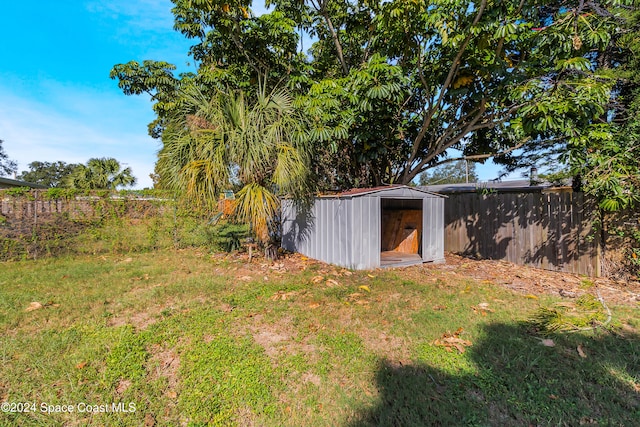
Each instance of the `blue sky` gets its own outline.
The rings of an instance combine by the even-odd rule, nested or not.
[[[138,180],[137,188],[151,187],[149,175],[153,170],[159,143],[147,135],[147,125],[154,117],[148,96],[124,96],[117,86],[117,82],[109,78],[109,72],[114,64],[147,59],[173,62],[181,72],[189,69],[188,40],[172,29],[171,1],[167,0],[141,0],[73,1],[57,2],[6,2],[2,8],[4,19],[0,30],[0,139],[4,140],[3,147],[8,156],[18,162],[20,172],[32,161],[65,161],[69,163],[84,163],[91,157],[113,157],[132,169]],[[494,178],[497,172],[496,166],[479,166],[478,171],[482,180]]]
[[[0,96],[0,133],[5,153],[19,163],[19,170],[24,170],[31,161],[48,161],[85,162],[92,157],[113,157],[132,168],[141,188],[152,185],[148,175],[152,172],[159,143],[147,135],[147,125],[154,117],[148,97],[123,95],[117,86],[117,82],[109,78],[109,71],[114,64],[134,60],[153,59],[170,61],[186,71],[188,41],[172,30],[171,2],[167,0],[112,0],[108,1],[16,2],[3,3],[3,24],[0,28]]]

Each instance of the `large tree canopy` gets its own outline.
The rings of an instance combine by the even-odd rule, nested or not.
[[[68,164],[62,161],[50,162],[46,162],[35,161],[28,164],[29,171],[23,171],[18,175],[18,179],[29,182],[44,185],[48,187],[62,187],[66,178],[81,164]]]
[[[151,126],[151,134],[159,138],[166,131],[169,118],[185,101],[184,94],[193,86],[207,95],[221,89],[244,89],[249,97],[263,80],[270,86],[287,85],[297,97],[295,105],[309,118],[309,136],[317,148],[313,171],[321,186],[335,188],[409,182],[428,169],[442,163],[449,148],[461,149],[465,155],[491,155],[502,152],[501,161],[509,165],[527,166],[533,159],[515,156],[522,152],[558,157],[560,161],[584,167],[590,162],[583,156],[590,151],[585,144],[599,132],[595,125],[608,125],[611,101],[619,90],[619,77],[601,70],[619,68],[623,54],[632,42],[628,40],[632,0],[570,1],[544,0],[499,1],[441,0],[414,1],[410,0],[272,0],[272,12],[255,17],[247,0],[174,0],[175,29],[194,41],[190,53],[198,65],[197,73],[175,76],[172,64],[148,61],[115,65],[112,74],[126,94],[150,93],[154,100],[158,118]],[[314,41],[307,54],[299,51],[300,34],[309,34]]]
[[[128,167],[123,169],[118,161],[113,158],[93,158],[88,160],[86,165],[78,165],[70,174],[66,176],[63,182],[65,187],[83,189],[116,189],[119,187],[125,187],[132,186],[136,183],[136,179],[132,174],[132,170]]]
[[[184,103],[168,118],[167,125],[162,137],[164,145],[159,154],[158,169],[162,181],[168,188],[180,191],[192,201],[208,204],[216,201],[216,194],[225,189],[235,188],[239,190],[236,195],[235,210],[239,218],[250,225],[258,238],[264,243],[268,243],[274,229],[272,221],[279,207],[277,193],[299,195],[302,199],[308,192],[308,182],[311,154],[305,133],[305,119],[293,108],[291,99],[287,91],[281,89],[269,93],[264,88],[258,92],[255,101],[247,100],[243,92],[221,93],[209,97],[195,88],[184,94]]]

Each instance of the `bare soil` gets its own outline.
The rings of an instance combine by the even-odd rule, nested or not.
[[[596,278],[567,273],[544,270],[532,267],[518,265],[504,261],[484,260],[475,260],[448,253],[445,256],[447,264],[424,264],[423,268],[428,270],[445,271],[457,278],[472,278],[481,282],[495,284],[522,294],[538,296],[544,294],[555,295],[567,298],[576,298],[586,293],[593,293],[595,289],[609,305],[637,305],[640,301],[640,281],[618,281],[603,277]]]
[[[413,280],[419,281],[442,274],[457,279],[472,279],[485,284],[494,284],[525,295],[537,296],[545,294],[569,298],[576,298],[584,294],[598,292],[607,304],[637,306],[640,302],[640,281],[616,280],[604,277],[595,278],[569,273],[550,271],[527,266],[522,266],[504,261],[470,259],[446,252],[444,264],[425,264],[416,266],[397,268],[392,270],[401,271]],[[316,266],[316,271],[325,278],[347,276],[351,274],[348,270],[319,262],[298,254],[286,254],[273,263],[254,257],[252,264],[247,264],[247,255],[242,253],[231,255],[217,255],[242,264],[237,267],[236,274],[239,280],[250,280],[256,277],[262,277],[265,281],[274,279],[281,275],[305,270],[311,266]]]

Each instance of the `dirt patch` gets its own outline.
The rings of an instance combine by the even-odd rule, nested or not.
[[[381,331],[377,331],[372,329],[362,329],[358,334],[362,339],[366,347],[381,357],[386,359],[400,361],[403,363],[410,363],[410,356],[406,350],[410,347],[404,339],[393,335],[389,335]]]
[[[111,327],[117,327],[127,325],[132,325],[135,329],[139,330],[143,330],[150,326],[159,320],[154,316],[162,311],[158,309],[157,313],[153,310],[149,312],[145,311],[132,313],[127,316],[123,315],[123,316],[112,317],[107,321],[107,325]]]
[[[116,387],[116,392],[119,396],[120,395],[124,394],[126,391],[131,385],[132,384],[130,380],[126,379],[120,379]]]
[[[286,335],[279,334],[268,330],[263,330],[265,331],[260,331],[253,334],[254,341],[258,344],[264,348],[266,354],[271,357],[276,357],[279,352],[279,344],[289,339],[290,338]]]
[[[320,377],[317,375],[309,372],[305,372],[301,377],[302,382],[304,383],[308,383],[313,384],[316,386],[320,386],[322,381]]]
[[[256,417],[250,407],[244,407],[236,410],[235,416],[235,421],[239,427],[252,427],[256,426]]]
[[[446,264],[426,264],[405,269],[406,273],[421,276],[423,272],[432,275],[439,272],[447,274],[459,279],[472,278],[482,283],[498,285],[525,295],[536,295],[547,294],[556,295],[567,298],[576,298],[587,293],[593,294],[596,288],[609,305],[637,305],[640,301],[640,282],[620,282],[605,278],[593,278],[567,273],[549,271],[526,266],[522,266],[503,261],[485,260],[473,260],[449,253],[445,254]]]
[[[167,378],[167,387],[166,394],[171,399],[175,399],[177,396],[177,391],[179,384],[178,376],[180,364],[179,356],[173,350],[162,347],[158,345],[153,345],[149,351],[151,355],[147,368],[150,376],[153,378]]]
[[[435,280],[443,274],[460,279],[473,279],[482,283],[498,285],[525,295],[536,295],[549,294],[569,298],[578,297],[586,293],[593,293],[596,286],[605,301],[612,305],[637,305],[640,301],[640,281],[618,281],[607,278],[590,278],[570,273],[556,272],[518,265],[504,261],[468,259],[454,254],[445,253],[446,264],[425,264],[421,266],[398,268],[404,274],[420,283],[427,277]],[[237,253],[235,254],[218,254],[211,256],[229,263],[228,268],[222,270],[231,271],[240,281],[271,280],[280,275],[299,272],[312,268],[322,280],[323,285],[329,279],[340,282],[340,277],[344,280],[355,273],[343,268],[330,265],[311,259],[299,254],[286,254],[275,262],[269,262],[259,256],[249,263],[247,254]]]

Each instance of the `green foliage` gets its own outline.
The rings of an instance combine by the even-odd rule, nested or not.
[[[145,334],[140,334],[135,332],[131,326],[121,328],[118,332],[114,345],[106,359],[106,369],[104,375],[106,383],[112,387],[116,386],[119,380],[130,380],[134,381],[145,377],[146,373],[145,368],[145,363],[148,357],[148,354],[145,349]]]
[[[583,2],[572,7],[548,0],[541,3],[511,2],[488,3],[456,0],[347,2],[270,0],[271,11],[258,17],[250,11],[251,2],[201,1],[174,0],[175,29],[194,42],[190,53],[200,66],[197,72],[175,77],[171,63],[149,61],[115,65],[111,75],[126,94],[151,93],[158,118],[150,127],[153,137],[176,131],[170,118],[190,107],[189,93],[200,91],[204,100],[227,88],[243,90],[248,100],[262,96],[259,82],[271,87],[285,83],[297,97],[296,102],[309,119],[309,136],[316,146],[312,171],[316,180],[329,189],[400,182],[407,183],[441,161],[449,148],[463,149],[465,155],[489,155],[522,147],[529,154],[555,158],[561,154],[571,157],[578,151],[573,140],[589,126],[607,116],[609,101],[621,82],[602,69],[620,68],[622,53],[638,46],[625,25],[633,10],[612,2]],[[307,54],[298,51],[299,31],[315,39]],[[500,156],[501,161],[514,167],[523,165],[513,154]]]
[[[86,165],[78,165],[64,180],[64,185],[71,188],[79,189],[102,190],[111,190],[121,186],[132,186],[136,183],[136,179],[132,174],[131,168],[122,169],[120,164],[115,158],[93,158],[88,161]],[[102,192],[105,196],[111,194],[107,192]]]
[[[2,192],[4,195],[17,198],[21,197],[25,197],[29,199],[33,197],[31,194],[32,190],[30,187],[10,187],[12,188],[3,189]]]
[[[7,154],[6,154],[2,145],[4,141],[0,139],[0,176],[7,176],[12,174],[17,171],[17,163],[14,161],[9,159]]]
[[[0,216],[0,261],[31,259],[62,256],[70,254],[124,254],[170,248],[198,247],[214,251],[231,251],[240,250],[248,233],[248,226],[240,224],[234,224],[223,221],[213,225],[207,217],[175,203],[172,199],[156,198],[145,200],[106,197],[96,198],[95,193],[87,193],[83,190],[51,188],[45,191],[37,191],[38,200],[58,200],[63,197],[62,212],[52,213],[41,212],[36,218]],[[16,203],[33,203],[35,192],[31,190],[14,195]]]
[[[420,174],[419,179],[419,185],[451,184],[468,182],[473,183],[478,181],[478,177],[476,171],[476,164],[473,162],[469,162],[463,160],[450,162]]]
[[[163,135],[164,146],[160,152],[157,168],[165,185],[210,213],[215,209],[218,194],[230,188],[240,188],[235,201],[235,214],[242,221],[250,224],[255,235],[263,242],[268,242],[275,229],[274,219],[280,202],[275,194],[291,194],[298,197],[308,194],[311,148],[307,144],[304,132],[304,116],[295,108],[287,91],[278,89],[268,94],[263,87],[253,103],[242,92],[234,93],[219,92],[212,98],[195,89],[185,93],[183,108],[170,118],[169,124]]]
[[[565,303],[556,304],[554,307],[549,307],[541,306],[537,311],[530,319],[531,323],[539,333],[546,334],[561,332],[574,332],[584,328],[589,329],[603,323],[607,318],[606,308],[602,304],[597,298],[589,294],[585,294],[577,299],[575,304]]]
[[[183,354],[181,366],[181,374],[184,382],[179,404],[183,411],[192,414],[193,423],[212,423],[216,425],[227,425],[237,423],[237,415],[248,407],[256,414],[269,417],[275,411],[276,397],[270,390],[279,387],[269,360],[265,355],[262,349],[249,338],[234,338],[219,336],[209,342]]]
[[[61,187],[67,178],[80,164],[68,164],[62,161],[52,162],[43,162],[35,161],[28,164],[29,171],[22,171],[17,177],[17,179],[50,187]]]

